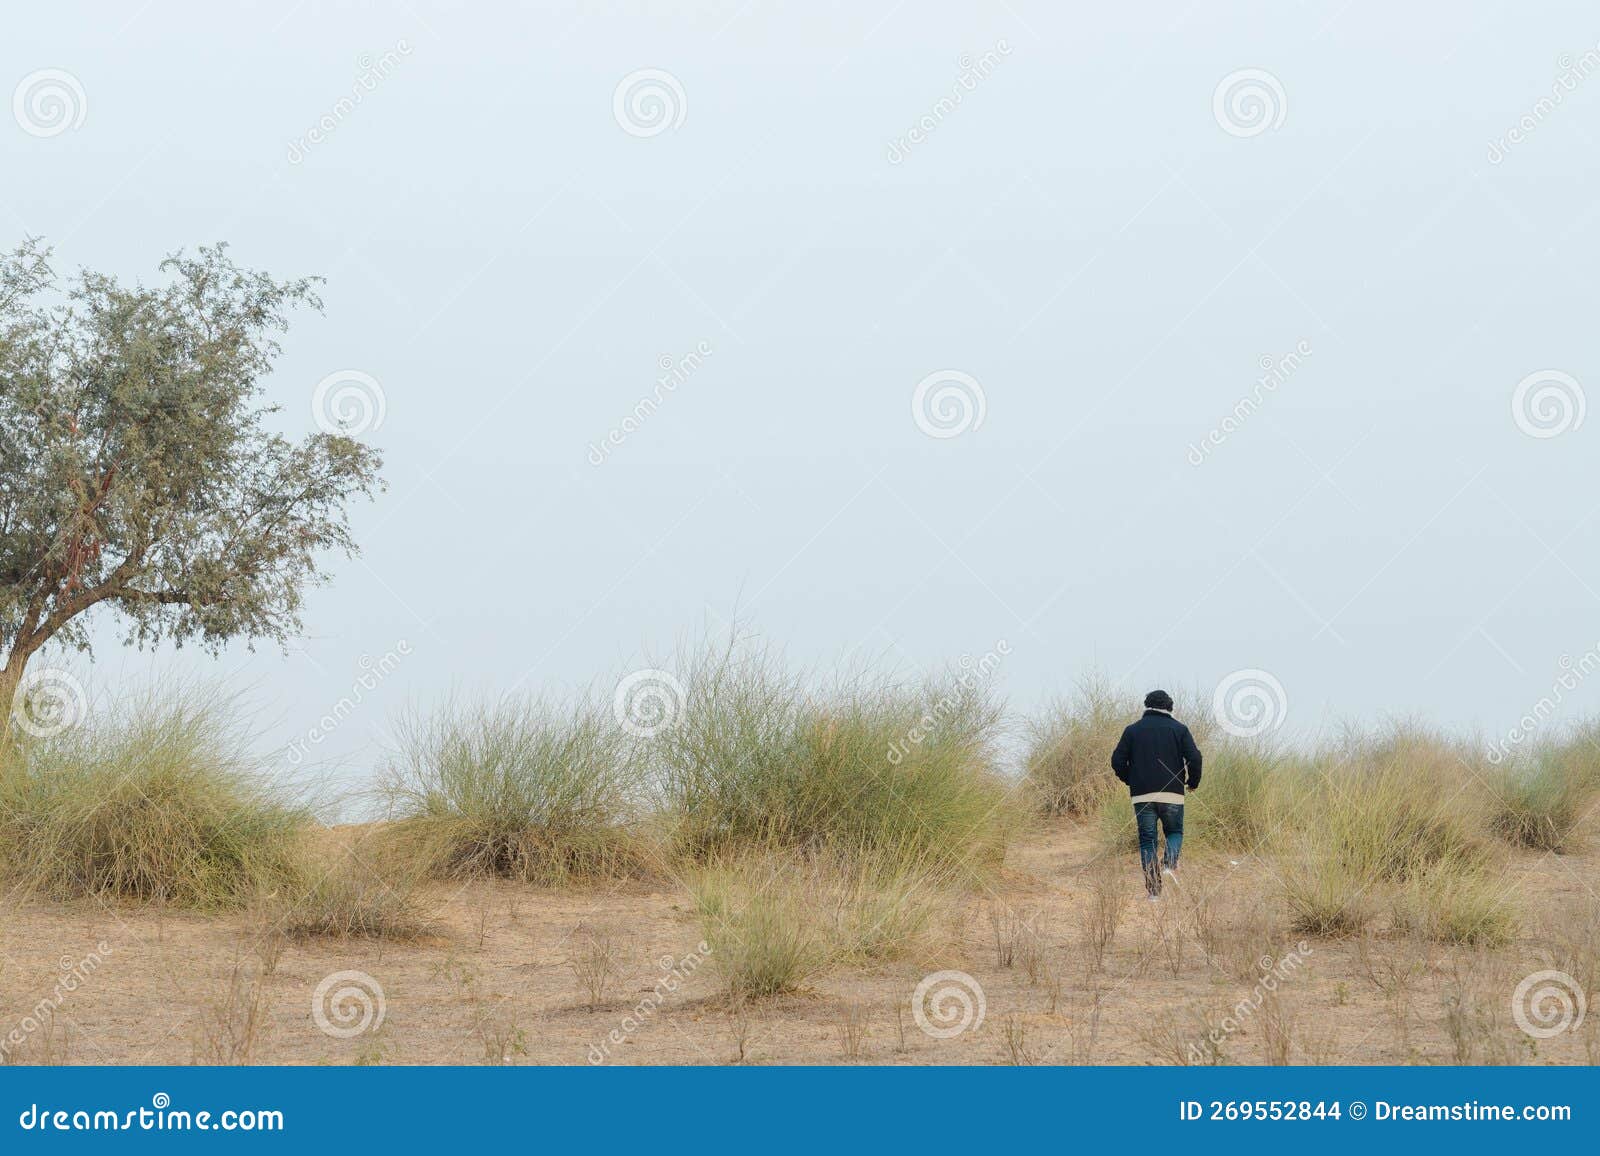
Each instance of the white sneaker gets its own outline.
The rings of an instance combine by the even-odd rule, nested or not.
[[[1160,903],[1160,896],[1156,894],[1148,894],[1147,897],[1150,903]]]
[[[1176,884],[1177,880],[1176,870],[1172,868],[1163,868],[1163,875],[1174,883]]]

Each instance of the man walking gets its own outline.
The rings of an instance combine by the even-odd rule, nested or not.
[[[1145,696],[1143,717],[1125,729],[1110,759],[1117,777],[1128,786],[1135,814],[1141,860],[1148,897],[1152,902],[1159,901],[1163,876],[1175,880],[1182,840],[1185,791],[1198,789],[1201,778],[1202,757],[1188,728],[1172,716],[1174,701],[1164,690],[1154,690]],[[1165,850],[1158,867],[1156,851],[1156,831],[1158,822],[1165,837]]]

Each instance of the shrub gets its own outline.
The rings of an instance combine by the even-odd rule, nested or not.
[[[585,699],[566,712],[535,698],[471,706],[450,705],[430,717],[410,719],[403,727],[398,766],[392,770],[387,787],[394,822],[386,833],[390,854],[413,856],[434,874],[455,877],[494,875],[547,884],[629,873],[640,866],[633,822],[637,785],[629,742],[606,709]]]
[[[422,871],[418,865],[395,862],[382,854],[379,841],[369,836],[350,845],[332,845],[332,837],[308,857],[300,882],[282,892],[281,906],[268,903],[262,919],[291,937],[363,937],[407,940],[422,937],[432,929],[431,911],[422,898]]]
[[[1437,863],[1450,862],[1465,870],[1483,866],[1490,852],[1484,837],[1488,825],[1483,794],[1472,769],[1462,764],[1465,751],[1419,729],[1400,727],[1339,755],[1336,765],[1322,768],[1324,784],[1300,810],[1300,822],[1325,828],[1333,838],[1335,851],[1357,874],[1395,880]]]
[[[1000,713],[970,675],[931,680],[909,687],[867,680],[808,695],[799,679],[783,672],[767,654],[732,648],[703,655],[690,664],[681,712],[649,745],[648,753],[674,850],[692,861],[703,862],[748,849],[782,848],[915,857],[974,867],[995,862],[1002,855],[1013,818],[1005,786],[992,768]]]
[[[231,703],[213,694],[189,689],[160,695],[152,693],[109,705],[81,725],[45,739],[27,740],[0,756],[0,835],[7,873],[37,891],[62,898],[90,895],[206,908],[237,905],[294,880],[305,810],[285,803],[246,753],[248,735],[236,722]]]
[[[1549,746],[1534,753],[1530,761],[1512,764],[1490,779],[1492,798],[1491,826],[1495,833],[1517,846],[1560,853],[1570,850],[1579,824],[1586,813],[1597,785],[1593,750],[1581,738],[1559,746]]]
[[[690,881],[714,967],[733,1002],[795,991],[823,970],[840,965],[865,965],[899,957],[919,942],[937,914],[951,907],[956,882],[946,869],[892,853],[848,855],[794,851],[755,852],[720,859],[692,874]]]
[[[818,913],[804,887],[785,875],[785,863],[771,861],[752,871],[750,864],[725,863],[709,869],[690,882],[713,965],[731,1002],[792,992],[823,967],[828,951]]]
[[[1372,913],[1371,897],[1366,892],[1372,881],[1353,869],[1325,834],[1308,832],[1302,835],[1295,850],[1277,861],[1277,872],[1294,930],[1311,935],[1347,935],[1361,930],[1370,920]]]
[[[1186,843],[1190,824],[1200,845],[1243,851],[1253,850],[1272,834],[1284,810],[1279,788],[1285,777],[1295,774],[1293,767],[1265,742],[1234,740],[1214,745],[1212,750],[1204,751],[1204,770],[1200,789],[1190,794],[1186,804]]]
[[[1418,871],[1409,878],[1396,896],[1394,918],[1396,928],[1452,944],[1498,946],[1510,941],[1516,926],[1515,912],[1508,887],[1471,866],[1444,861]]]
[[[1114,797],[1122,789],[1110,766],[1110,757],[1123,730],[1131,720],[1127,707],[1105,678],[1094,674],[1082,680],[1073,695],[1048,707],[1043,717],[1030,721],[1025,774],[1043,812],[1050,816],[1085,817],[1094,813],[1108,797]]]

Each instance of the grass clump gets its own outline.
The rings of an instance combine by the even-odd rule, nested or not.
[[[866,856],[783,851],[750,853],[720,859],[696,871],[689,880],[713,966],[733,1004],[797,991],[820,972],[838,966],[863,966],[901,957],[921,940],[939,914],[949,910],[956,894],[956,882],[946,873],[906,858],[885,854]]]
[[[107,707],[78,726],[44,739],[21,738],[16,747],[0,752],[0,847],[6,873],[33,891],[59,898],[91,896],[202,908],[237,906],[294,880],[298,867],[299,838],[307,812],[282,800],[246,752],[248,736],[236,722],[231,703],[213,694],[188,690],[160,695],[150,694]]]
[[[1509,942],[1516,929],[1515,907],[1508,887],[1469,866],[1443,861],[1418,871],[1407,880],[1395,899],[1394,922],[1396,929],[1454,945],[1499,946]]]
[[[1336,764],[1323,770],[1323,787],[1302,811],[1301,822],[1322,826],[1332,834],[1339,857],[1358,873],[1395,881],[1438,864],[1449,863],[1464,871],[1485,867],[1492,853],[1486,836],[1488,822],[1483,794],[1470,770],[1462,765],[1462,753],[1455,745],[1416,728],[1397,728],[1357,747],[1338,752]]]
[[[1571,850],[1600,781],[1600,760],[1587,735],[1580,734],[1564,744],[1549,745],[1533,753],[1531,759],[1510,764],[1489,779],[1493,797],[1491,825],[1495,833],[1515,846],[1560,853]]]
[[[906,685],[862,681],[814,694],[765,654],[733,645],[692,660],[678,717],[650,742],[648,751],[672,850],[690,862],[704,863],[743,851],[781,848],[922,859],[978,868],[999,861],[1014,819],[1005,785],[992,768],[1000,712],[971,673]]]
[[[387,792],[394,821],[386,832],[389,854],[425,864],[431,874],[449,877],[500,876],[546,885],[630,873],[640,866],[633,827],[636,787],[630,743],[605,708],[584,700],[566,712],[535,698],[471,706],[450,705],[434,715],[411,720],[403,729],[398,765],[392,770]]]
[[[416,865],[398,862],[382,854],[376,840],[369,836],[345,845],[333,845],[338,832],[333,832],[322,847],[310,853],[300,883],[279,894],[288,901],[267,903],[262,919],[291,937],[371,938],[412,941],[429,933],[434,926],[431,910],[423,895],[423,871]]]
[[[1110,767],[1110,757],[1124,728],[1135,718],[1107,680],[1097,675],[1082,679],[1072,696],[1048,706],[1043,717],[1030,721],[1024,772],[1042,812],[1048,816],[1086,817],[1096,812],[1108,798],[1115,798],[1122,788]]]

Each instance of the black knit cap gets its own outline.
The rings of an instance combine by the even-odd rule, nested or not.
[[[1174,700],[1166,691],[1157,689],[1150,692],[1144,697],[1144,707],[1151,709],[1170,711],[1174,708]]]

